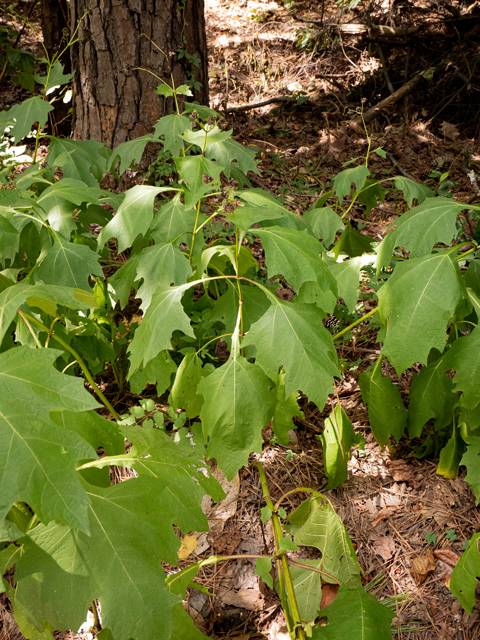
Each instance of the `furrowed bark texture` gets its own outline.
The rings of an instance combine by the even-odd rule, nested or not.
[[[176,87],[187,82],[184,60],[177,61],[176,49],[184,49],[192,55],[197,53],[201,60],[200,67],[195,68],[195,81],[202,83],[201,91],[193,91],[195,100],[208,105],[208,77],[204,9],[204,0],[187,0],[183,10],[179,9],[179,0],[74,0],[71,4],[72,29],[90,8],[89,12],[82,21],[79,31],[81,39],[72,49],[72,66],[75,71],[73,83],[73,138],[78,139],[95,139],[111,147],[150,132],[159,118],[174,111],[174,100],[157,95],[154,88],[161,83],[149,70],[171,85],[171,73]]]

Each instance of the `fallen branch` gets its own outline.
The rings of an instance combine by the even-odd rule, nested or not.
[[[391,153],[387,152],[386,151],[386,156],[387,158],[402,176],[407,178],[416,182],[420,182],[419,181],[406,171],[398,162]]]
[[[270,104],[277,103],[287,103],[296,101],[298,97],[292,96],[277,96],[257,103],[242,105],[235,107],[226,108],[222,111],[225,113],[232,113],[241,112],[265,106]]]

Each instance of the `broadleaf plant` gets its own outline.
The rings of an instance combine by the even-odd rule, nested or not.
[[[480,253],[474,240],[452,246],[457,219],[466,205],[435,196],[406,178],[393,179],[410,208],[381,243],[352,225],[351,208],[364,206],[366,215],[384,196],[383,185],[371,177],[367,159],[339,173],[328,191],[302,216],[290,211],[279,198],[251,186],[246,172],[258,172],[255,154],[218,127],[218,113],[190,102],[183,111],[161,118],[153,133],[110,150],[99,142],[50,139],[44,167],[35,162],[20,175],[4,175],[8,188],[0,192],[0,425],[4,445],[0,453],[0,560],[5,571],[16,565],[14,582],[3,581],[24,636],[45,639],[52,630],[80,627],[93,600],[101,601],[104,640],[147,640],[159,636],[181,640],[201,637],[180,602],[200,567],[223,560],[215,556],[167,576],[161,562],[177,565],[180,541],[173,526],[185,534],[209,526],[200,506],[205,493],[220,501],[223,494],[206,461],[213,458],[229,479],[262,448],[262,429],[271,425],[277,440],[285,445],[301,414],[300,393],[322,410],[342,373],[335,345],[351,339],[356,326],[379,311],[381,352],[370,370],[361,372],[360,385],[374,435],[382,447],[401,437],[408,426],[410,438],[424,437],[425,451],[433,441],[440,456],[439,473],[453,478],[462,462],[478,501],[480,490],[478,471],[480,386],[478,332]],[[391,612],[362,589],[359,563],[347,533],[327,497],[316,492],[288,516],[289,525],[280,525],[286,511],[270,499],[262,466],[258,463],[265,502],[262,518],[273,520],[276,552],[257,563],[257,573],[273,587],[270,567],[276,562],[278,591],[291,638],[368,638],[390,637]],[[118,195],[99,187],[104,174],[138,164],[147,142],[157,141],[172,158],[174,176],[166,187],[138,184]],[[321,437],[329,489],[346,480],[351,449],[364,442],[338,403]],[[122,390],[126,380],[135,394],[154,384],[163,409],[135,406],[122,418],[94,380],[108,368]],[[51,105],[46,101],[49,80],[41,77],[44,93],[0,116],[18,142],[37,121],[36,149]],[[414,378],[408,411],[397,388],[382,372],[382,363],[390,363],[399,375],[416,363],[424,367]],[[479,573],[476,538],[456,573],[467,572],[467,592],[454,591],[471,610],[473,578]],[[340,299],[356,319],[333,335],[323,324]],[[357,301],[357,288],[368,272],[380,303],[364,313]],[[287,554],[298,545],[315,546],[322,559],[296,564]],[[324,581],[341,585],[336,600],[321,613],[319,598]],[[127,324],[123,317],[132,289],[141,301],[142,316]],[[112,486],[109,468],[131,468],[131,478]],[[266,270],[251,253],[254,237],[264,248]],[[207,232],[220,215],[225,233],[215,240]],[[55,60],[49,62],[51,78],[62,83],[66,78]],[[160,93],[168,99],[176,96],[175,88],[163,84]],[[288,301],[277,296],[277,279],[289,292]],[[95,413],[102,404],[112,419],[108,420]],[[320,614],[327,618],[325,626],[314,623]],[[427,423],[436,418],[433,434]]]

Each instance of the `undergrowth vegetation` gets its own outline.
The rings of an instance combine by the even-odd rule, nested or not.
[[[59,63],[49,65],[43,93],[0,114],[0,124],[17,145],[38,122],[34,159],[21,174],[4,169],[0,194],[0,426],[3,444],[0,453],[0,560],[16,620],[27,639],[51,638],[51,629],[79,629],[93,600],[101,601],[102,639],[203,638],[181,604],[200,567],[226,559],[218,555],[167,575],[161,564],[178,565],[179,540],[174,525],[184,534],[208,528],[200,504],[205,493],[220,501],[224,493],[205,462],[213,458],[229,480],[262,448],[262,429],[270,424],[277,442],[287,445],[295,416],[302,416],[298,401],[300,391],[322,410],[344,368],[335,345],[355,337],[358,325],[371,319],[382,349],[377,361],[359,379],[374,436],[382,447],[405,436],[419,441],[418,455],[439,455],[438,473],[452,479],[465,464],[475,497],[480,500],[478,457],[480,450],[480,262],[475,239],[453,242],[466,205],[401,176],[387,179],[409,206],[382,242],[355,229],[349,216],[354,206],[363,206],[366,216],[384,197],[385,184],[369,174],[370,150],[334,177],[331,188],[302,217],[288,210],[281,199],[251,185],[246,172],[259,173],[254,151],[241,145],[218,126],[218,113],[196,103],[178,111],[177,95],[191,95],[188,87],[160,86],[159,93],[176,101],[178,112],[160,119],[153,133],[110,149],[94,140],[76,141],[49,137],[49,155],[39,164],[35,154],[51,105],[45,100],[51,85],[65,82]],[[292,513],[270,499],[262,465],[257,463],[264,495],[263,521],[272,520],[275,553],[257,557],[257,574],[279,594],[291,638],[390,638],[393,611],[362,587],[360,566],[345,528],[325,495],[303,487],[312,496]],[[350,449],[363,443],[339,403],[327,419],[322,437],[328,490],[345,482]],[[139,184],[119,194],[100,187],[105,174],[122,175],[142,154],[149,141],[163,145],[158,174],[152,169],[153,185]],[[145,400],[121,417],[94,380],[110,367],[120,389],[127,383],[139,395],[152,384],[161,403]],[[471,613],[480,561],[477,533],[452,574],[451,590]],[[424,365],[413,380],[407,409],[393,381],[381,374],[386,359],[399,375],[416,364]],[[299,545],[314,546],[322,558],[298,563],[286,554]],[[133,291],[141,301],[142,321],[133,323],[122,317]],[[339,584],[338,597],[320,613],[318,607],[323,584]],[[133,469],[137,475],[112,487],[109,471],[113,465]],[[343,314],[343,327],[332,336],[323,323],[333,313]],[[368,311],[359,300],[358,286],[367,281],[374,292]],[[277,297],[278,280],[290,286],[291,301]],[[258,261],[251,252],[254,239],[260,239],[265,256]],[[95,412],[103,403],[113,417],[109,421]],[[105,279],[104,266],[122,265]],[[227,354],[216,351],[219,340],[226,342]],[[87,380],[99,402],[85,389]]]

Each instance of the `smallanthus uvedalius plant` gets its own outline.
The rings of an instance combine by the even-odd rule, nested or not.
[[[299,411],[299,391],[322,409],[341,372],[334,342],[352,338],[352,328],[377,313],[382,351],[376,363],[359,378],[374,435],[382,446],[404,435],[423,439],[418,455],[441,452],[438,473],[453,478],[464,463],[475,496],[480,499],[480,354],[479,343],[480,287],[477,245],[473,239],[451,246],[465,206],[400,176],[392,181],[410,206],[380,245],[352,227],[349,216],[353,206],[364,206],[366,214],[384,197],[383,185],[369,176],[368,161],[339,173],[329,191],[303,216],[295,215],[267,191],[251,188],[246,172],[258,172],[255,154],[217,126],[217,113],[200,105],[186,103],[184,111],[160,119],[153,133],[110,150],[98,142],[49,139],[49,153],[44,164],[34,163],[18,176],[1,173],[5,188],[0,191],[0,519],[0,560],[16,619],[27,639],[49,638],[51,629],[79,628],[93,600],[101,601],[102,639],[203,638],[183,609],[182,598],[203,563],[167,576],[161,563],[177,564],[180,541],[174,531],[206,530],[208,523],[199,506],[205,493],[218,500],[224,495],[204,460],[214,458],[229,479],[262,447],[261,429],[271,423],[277,441],[286,444]],[[359,564],[347,534],[324,494],[315,494],[290,515],[270,499],[260,464],[266,507],[261,517],[272,520],[276,553],[257,559],[257,573],[279,593],[292,638],[335,638],[347,632],[360,639],[389,638],[392,613],[361,588]],[[100,180],[108,171],[123,173],[153,140],[172,156],[177,181],[168,186],[137,185],[118,195],[100,188]],[[162,412],[137,408],[121,420],[93,378],[110,366],[121,389],[126,379],[138,395],[150,384],[167,397],[174,438],[165,431]],[[328,417],[322,437],[328,488],[335,488],[346,479],[350,447],[362,443],[340,405]],[[35,122],[45,123],[49,106],[40,98],[0,114],[0,119],[17,143]],[[471,611],[476,581],[461,579],[478,570],[478,547],[473,540],[452,580],[452,590]],[[381,373],[386,358],[399,374],[418,362],[424,366],[412,382],[407,412],[397,387]],[[333,336],[322,323],[341,298],[356,320]],[[367,276],[377,291],[378,306],[363,314],[357,303],[358,286]],[[286,555],[296,544],[316,546],[323,558],[297,566]],[[328,624],[318,624],[321,589],[325,581],[340,584],[337,599],[322,613]],[[139,324],[119,320],[134,288],[144,316]],[[218,215],[225,216],[228,235],[206,244],[204,232]],[[280,300],[270,279],[280,275],[295,291],[292,301]],[[110,466],[133,468],[138,475],[111,487]],[[250,237],[260,238],[265,256],[266,274],[252,254]],[[95,413],[100,404],[84,389],[84,377],[114,420],[106,420]],[[164,87],[162,95],[188,94],[188,87]],[[112,259],[113,247],[130,255],[126,263]],[[104,265],[123,265],[108,279],[103,278]],[[216,354],[218,340],[227,342],[227,360]],[[274,583],[269,571],[274,559],[278,580]],[[223,561],[217,556],[202,563]]]

